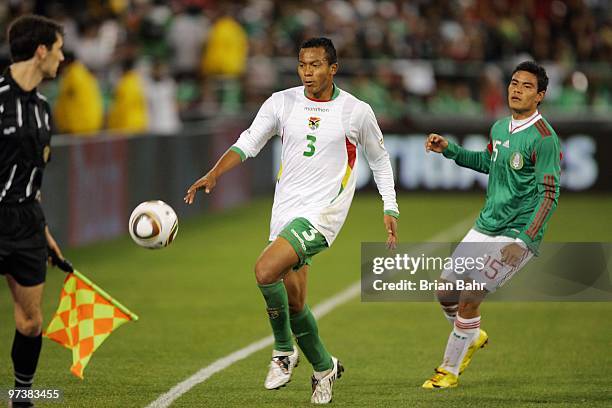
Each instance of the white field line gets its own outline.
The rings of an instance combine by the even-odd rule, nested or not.
[[[204,367],[188,378],[174,386],[167,392],[159,396],[156,400],[149,404],[146,408],[167,408],[176,400],[195,386],[203,382],[215,374],[221,371],[235,363],[273,344],[273,336],[267,336],[248,345],[230,354],[215,361],[208,366]],[[357,281],[350,285],[345,289],[315,306],[312,311],[318,320],[339,306],[360,295],[361,282]],[[473,216],[472,216],[452,226],[429,239],[430,242],[445,242],[467,232],[473,222]]]

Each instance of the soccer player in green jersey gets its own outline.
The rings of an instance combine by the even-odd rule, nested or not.
[[[455,250],[453,257],[483,258],[484,268],[475,268],[460,274],[452,270],[444,270],[441,277],[443,281],[479,283],[486,290],[456,291],[438,291],[437,295],[446,316],[453,328],[448,340],[442,364],[435,370],[435,374],[422,385],[426,389],[455,387],[458,383],[458,377],[470,362],[475,351],[484,346],[488,340],[486,332],[480,329],[480,317],[479,306],[487,293],[493,292],[507,281],[536,254],[549,220],[557,205],[559,194],[560,162],[561,156],[559,140],[553,129],[537,110],[545,95],[548,79],[544,68],[534,62],[527,61],[520,64],[514,69],[508,89],[508,104],[512,114],[495,122],[490,131],[490,142],[484,151],[469,151],[437,134],[429,134],[425,144],[426,151],[441,153],[458,164],[489,175],[485,204],[475,224]]]

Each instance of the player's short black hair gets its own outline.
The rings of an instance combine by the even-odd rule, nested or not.
[[[64,36],[63,27],[55,21],[39,15],[25,15],[18,18],[11,23],[8,29],[8,38],[11,58],[12,62],[26,61],[33,57],[39,45],[43,45],[50,49],[57,39],[57,35]]]
[[[535,75],[537,79],[537,91],[539,92],[546,91],[548,85],[549,79],[547,75],[546,70],[540,65],[533,61],[524,61],[517,65],[513,71],[512,76],[518,71],[524,71],[529,72]]]
[[[324,48],[326,54],[326,58],[329,64],[329,65],[337,63],[337,57],[336,50],[334,46],[332,41],[328,38],[322,37],[318,37],[314,38],[311,38],[303,42],[299,50],[306,48]]]

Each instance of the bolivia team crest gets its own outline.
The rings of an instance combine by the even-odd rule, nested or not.
[[[315,130],[319,128],[320,122],[320,118],[316,117],[310,117],[308,120],[308,125],[310,129],[314,131]]]
[[[522,155],[518,152],[514,152],[511,156],[510,161],[510,166],[515,170],[519,170],[523,167],[524,163]]]

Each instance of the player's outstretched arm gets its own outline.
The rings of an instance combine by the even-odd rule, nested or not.
[[[482,173],[489,174],[491,155],[491,146],[490,142],[486,150],[480,151],[473,151],[467,150],[452,142],[450,142],[442,136],[434,133],[429,134],[425,142],[426,153],[431,151],[442,154],[447,158],[454,160],[459,166],[466,167]]]
[[[194,202],[196,191],[203,189],[208,194],[215,187],[218,176],[219,177],[242,162],[241,156],[234,150],[230,149],[224,153],[215,165],[209,172],[199,179],[197,180],[190,186],[184,199],[185,203],[190,204]]]
[[[275,94],[266,100],[258,112],[250,127],[241,134],[237,142],[225,153],[208,173],[192,184],[183,200],[188,204],[192,204],[194,200],[197,190],[202,189],[208,194],[215,187],[217,178],[237,165],[249,157],[255,157],[271,137],[278,133],[278,105],[282,106],[281,96]]]

